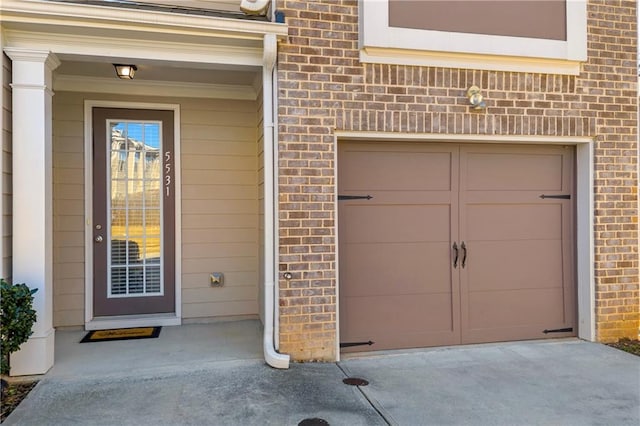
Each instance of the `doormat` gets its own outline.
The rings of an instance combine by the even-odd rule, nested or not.
[[[108,330],[95,330],[88,332],[80,342],[80,343],[93,342],[98,342],[122,340],[157,338],[159,335],[162,327],[141,327],[139,328],[107,329]]]

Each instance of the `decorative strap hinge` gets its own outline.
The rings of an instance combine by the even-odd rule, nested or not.
[[[571,199],[571,195],[570,194],[558,195],[547,195],[543,194],[539,196],[539,198],[544,199]]]
[[[569,327],[571,328],[550,329],[552,330],[546,329],[542,332],[545,334],[552,333],[560,333],[573,332],[573,328]]]
[[[376,342],[370,341],[366,341],[368,342],[354,342],[340,343],[340,348],[353,347],[358,346],[362,346],[366,345],[370,346],[374,344]]]
[[[353,200],[364,199],[369,200],[373,198],[371,195],[338,195],[338,200]]]

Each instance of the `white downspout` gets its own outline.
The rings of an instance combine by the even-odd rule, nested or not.
[[[274,226],[273,230],[275,238],[273,239],[274,261],[273,265],[274,271],[274,299],[276,302],[273,306],[277,313],[274,317],[274,345],[277,352],[280,348],[279,329],[280,331],[280,319],[278,310],[279,302],[279,279],[280,273],[278,265],[279,263],[279,207],[276,203],[273,208],[274,218],[273,222]],[[274,142],[272,146],[273,150],[273,174],[274,178],[273,193],[273,199],[275,204],[279,199],[279,154],[278,119],[278,98],[277,63],[272,74],[273,78],[272,84],[273,90],[272,103],[274,116],[273,137]]]
[[[289,368],[290,357],[285,354],[278,353],[275,348],[274,341],[275,302],[276,298],[275,293],[276,271],[275,264],[276,260],[275,255],[275,208],[274,190],[276,183],[274,172],[274,132],[275,128],[274,93],[274,70],[277,54],[277,43],[275,34],[266,34],[264,38],[263,55],[263,110],[264,140],[264,228],[265,232],[264,255],[265,280],[264,309],[265,314],[263,343],[264,355],[266,363],[275,368],[285,369]]]

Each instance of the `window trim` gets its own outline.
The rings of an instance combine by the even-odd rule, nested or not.
[[[566,0],[567,32],[567,40],[556,40],[438,31],[393,27],[389,27],[389,0],[359,0],[360,39],[360,58],[361,62],[451,67],[469,69],[540,72],[576,75],[580,73],[580,62],[587,60],[587,19],[586,0]]]

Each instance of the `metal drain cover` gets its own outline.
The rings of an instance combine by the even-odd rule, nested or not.
[[[366,380],[361,378],[353,377],[350,377],[343,379],[343,383],[348,385],[355,386],[366,386],[370,383]]]
[[[307,418],[298,423],[298,426],[329,426],[329,424],[326,420],[319,418]]]

